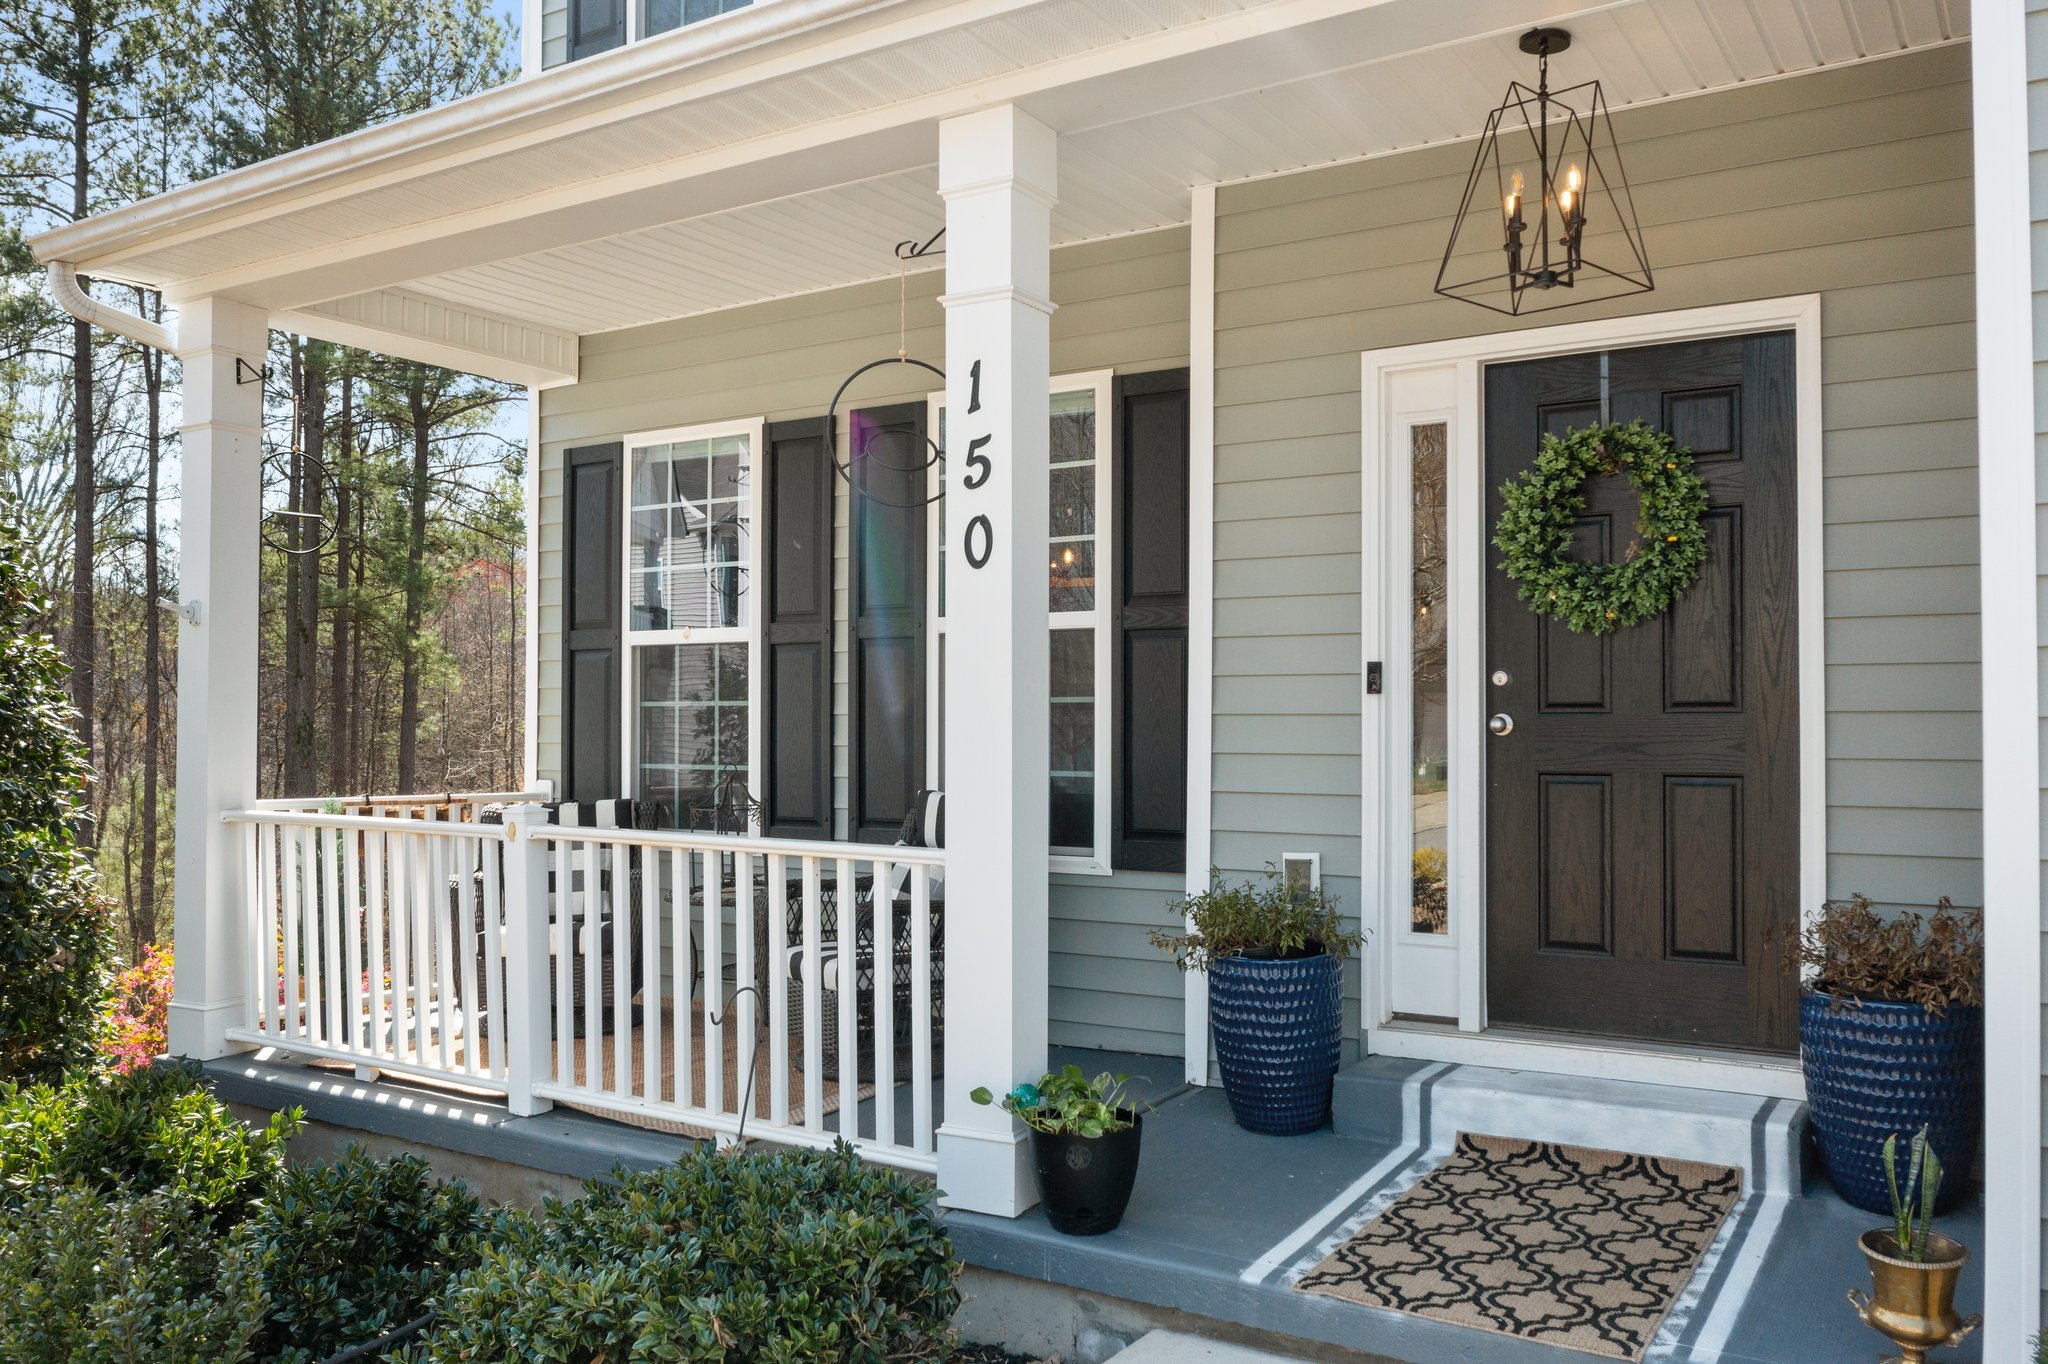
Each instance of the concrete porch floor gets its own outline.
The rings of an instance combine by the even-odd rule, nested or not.
[[[1290,1279],[1326,1254],[1325,1246],[1419,1177],[1434,1158],[1400,1158],[1393,1143],[1337,1136],[1328,1130],[1293,1138],[1258,1137],[1235,1126],[1220,1088],[1194,1089],[1183,1085],[1179,1059],[1062,1050],[1054,1061],[1148,1077],[1156,1109],[1145,1121],[1144,1148],[1134,1196],[1121,1227],[1099,1238],[1073,1238],[1054,1233],[1039,1210],[1013,1220],[954,1212],[947,1225],[964,1260],[978,1267],[1417,1364],[1546,1364],[1593,1355],[1294,1291]],[[1857,1318],[1844,1293],[1869,1281],[1855,1238],[1882,1220],[1844,1204],[1817,1172],[1808,1172],[1803,1198],[1744,1196],[1645,1358],[1658,1364],[1875,1362],[1891,1352]],[[1940,1228],[1982,1254],[1982,1200],[1974,1191],[1964,1208],[1941,1220]],[[1966,1314],[1982,1310],[1981,1264],[1965,1269],[1958,1308]],[[1937,1351],[1934,1359],[1970,1364],[1983,1358],[1975,1336],[1954,1351]]]

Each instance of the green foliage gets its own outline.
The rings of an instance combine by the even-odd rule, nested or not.
[[[550,1199],[539,1214],[500,1213],[478,1265],[457,1278],[441,1299],[439,1324],[398,1358],[417,1364],[513,1359],[532,1364],[586,1364],[593,1360],[880,1364],[945,1360],[952,1347],[949,1321],[959,1302],[952,1248],[934,1212],[935,1191],[927,1184],[863,1164],[843,1142],[831,1151],[723,1152],[701,1150],[657,1171],[615,1174],[615,1184],[593,1180],[574,1204]]]
[[[0,1086],[0,1208],[23,1197],[38,1182],[85,1185],[106,1194],[172,1193],[207,1211],[219,1226],[228,1227],[246,1217],[284,1165],[285,1143],[298,1127],[298,1111],[273,1115],[266,1130],[253,1133],[214,1100],[190,1071],[161,1065],[105,1080],[86,1076],[60,1085]]]
[[[53,1364],[235,1364],[252,1359],[251,1345],[264,1319],[265,1295],[255,1264],[239,1238],[217,1230],[206,1206],[174,1193],[113,1194],[81,1184],[36,1184],[0,1221],[0,1359]]]
[[[1051,1134],[1070,1133],[1093,1138],[1134,1127],[1136,1102],[1128,1092],[1129,1076],[1105,1072],[1089,1079],[1078,1065],[1069,1064],[1059,1071],[1047,1072],[1037,1084],[1020,1083],[999,1100],[1001,1107],[1033,1129]],[[998,1101],[987,1087],[978,1087],[969,1094],[974,1103],[985,1106]]]
[[[1174,902],[1169,912],[1192,927],[1185,934],[1153,929],[1148,936],[1155,947],[1173,954],[1181,970],[1204,970],[1218,957],[1263,953],[1296,956],[1320,951],[1343,957],[1358,951],[1365,934],[1344,929],[1336,907],[1337,898],[1320,887],[1288,886],[1270,863],[1261,877],[1230,886],[1214,868],[1209,889]]]
[[[426,1161],[411,1155],[379,1161],[352,1147],[339,1161],[287,1169],[245,1227],[269,1297],[269,1325],[261,1339],[260,1357],[295,1364],[321,1359],[418,1319],[453,1274],[477,1263],[477,1238],[489,1223],[480,1205],[460,1184],[438,1183]]]
[[[1915,1261],[1924,1260],[1937,1195],[1944,1171],[1938,1156],[1928,1140],[1928,1127],[1924,1125],[1911,1139],[1909,1170],[1903,1191],[1897,1177],[1897,1133],[1887,1136],[1881,1150],[1895,1226],[1895,1250],[1898,1258]],[[1916,1185],[1919,1204],[1916,1215]]]
[[[11,506],[0,498],[0,1080],[49,1080],[93,1062],[112,949],[107,910],[97,896],[88,857],[77,835],[89,773],[87,756],[73,735],[74,714],[65,687],[66,667],[39,623],[45,608],[25,571]]]
[[[1518,596],[1539,614],[1556,618],[1575,632],[1605,634],[1663,614],[1696,580],[1707,555],[1703,517],[1708,501],[1705,484],[1693,470],[1690,454],[1641,421],[1585,427],[1560,438],[1546,433],[1532,468],[1500,489],[1505,505],[1493,542],[1504,557],[1500,566],[1517,585]],[[1575,523],[1586,506],[1584,482],[1594,476],[1627,477],[1641,496],[1634,538],[1616,563],[1587,563],[1570,558]]]

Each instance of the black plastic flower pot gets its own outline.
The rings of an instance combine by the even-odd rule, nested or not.
[[[1119,1224],[1130,1199],[1138,1167],[1143,1117],[1132,1110],[1120,1110],[1120,1116],[1131,1124],[1124,1129],[1098,1137],[1031,1131],[1041,1202],[1052,1228],[1066,1235],[1089,1236],[1110,1232]]]
[[[1898,1137],[1898,1179],[1905,1184],[1910,1139],[1924,1124],[1944,1170],[1936,1211],[1952,1210],[1964,1197],[1979,1141],[1982,1119],[1984,1025],[1981,1007],[1952,1005],[1939,1018],[1918,1004],[1874,1001],[1846,1002],[1837,1010],[1832,995],[1808,990],[1801,997],[1801,1054],[1813,1127],[1823,1166],[1843,1199],[1863,1210],[1890,1215],[1889,1190],[1880,1155],[1886,1138]]]
[[[1342,962],[1336,957],[1320,951],[1311,956],[1288,957],[1237,955],[1215,958],[1208,967],[1211,1034],[1226,1095],[1236,1123],[1249,1131],[1272,1135],[1294,1135],[1318,1129],[1329,1122],[1333,1082],[1339,1063],[1342,1023]]]

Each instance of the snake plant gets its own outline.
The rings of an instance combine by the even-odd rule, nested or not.
[[[1924,1125],[1910,1140],[1909,1165],[1903,1193],[1897,1175],[1897,1133],[1888,1136],[1880,1150],[1888,1185],[1893,1213],[1896,1252],[1901,1259],[1923,1262],[1943,1168],[1928,1139],[1928,1127]]]

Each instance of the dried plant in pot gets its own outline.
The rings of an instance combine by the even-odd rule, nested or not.
[[[1171,910],[1186,926],[1182,933],[1157,930],[1150,935],[1155,946],[1172,953],[1181,969],[1205,971],[1209,977],[1210,1030],[1226,1095],[1238,1126],[1269,1135],[1294,1135],[1326,1125],[1341,1043],[1342,958],[1357,952],[1364,935],[1344,928],[1334,897],[1318,886],[1289,886],[1270,864],[1263,876],[1232,885],[1212,870],[1210,888],[1174,903]]]
[[[1940,1165],[1959,1176],[1969,1171],[1977,1150],[1982,1120],[1983,1050],[1983,917],[1981,911],[1959,911],[1944,897],[1931,915],[1881,913],[1862,894],[1828,903],[1801,931],[1786,964],[1805,973],[1800,1006],[1801,1055],[1812,1119],[1823,1165],[1844,1200],[1869,1212],[1889,1212],[1892,1200],[1883,1162],[1885,1143],[1924,1130]],[[1945,1212],[1961,1200],[1966,1180],[1951,1178],[1933,1212]]]

